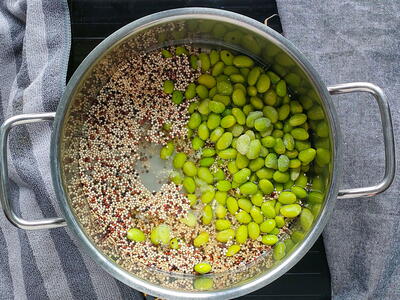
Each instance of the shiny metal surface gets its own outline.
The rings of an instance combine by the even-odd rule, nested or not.
[[[337,199],[344,199],[360,197],[368,197],[376,195],[386,190],[390,186],[394,179],[395,173],[395,149],[393,129],[389,104],[383,91],[377,86],[371,83],[365,82],[355,82],[351,83],[340,84],[328,87],[328,89],[331,95],[335,95],[358,92],[365,92],[373,95],[378,104],[380,112],[381,119],[384,138],[385,158],[385,171],[383,179],[378,184],[367,187],[339,190]]]
[[[276,32],[263,24],[244,16],[227,11],[207,8],[184,8],[157,13],[128,24],[107,38],[92,51],[75,72],[68,84],[55,116],[51,145],[51,157],[52,177],[55,191],[66,220],[88,254],[111,275],[128,285],[143,292],[164,298],[177,299],[230,299],[249,293],[270,283],[292,268],[312,246],[322,231],[334,207],[338,191],[338,180],[341,174],[341,135],[335,110],[328,90],[306,58],[298,51],[292,43]],[[266,265],[266,259],[260,258],[254,264],[233,272],[202,276],[213,281],[213,288],[205,291],[194,289],[197,276],[180,276],[170,273],[161,273],[139,266],[133,266],[132,270],[124,269],[102,253],[86,233],[72,206],[68,186],[68,178],[75,173],[66,171],[65,161],[73,161],[77,151],[65,137],[69,134],[73,137],[77,133],[85,117],[85,106],[89,106],[99,90],[110,77],[119,61],[129,54],[187,42],[226,47],[245,52],[282,75],[292,79],[292,92],[302,101],[309,104],[309,108],[321,108],[329,128],[329,138],[325,139],[331,154],[330,166],[318,169],[318,174],[325,182],[325,199],[311,229],[302,234],[296,245],[285,258],[270,265]],[[7,195],[7,165],[2,164],[1,171],[2,200],[11,222],[21,228],[30,229],[33,221],[20,221],[9,209],[10,205]],[[26,117],[15,117],[1,128],[2,160],[6,162],[7,146],[6,141],[9,129],[19,122],[27,122]],[[394,169],[388,168],[386,182],[374,192],[383,191],[390,183]],[[50,228],[64,225],[63,219],[50,219],[55,223],[39,224]],[[28,122],[41,121],[43,116],[52,119],[54,113],[32,116]],[[206,30],[225,27],[227,34],[220,36],[215,30],[211,32]],[[384,97],[380,97],[380,105],[387,106]],[[339,93],[345,89],[339,87],[331,91]],[[390,132],[385,143],[390,146]],[[386,161],[391,161],[394,157],[389,154]],[[384,109],[385,114],[390,112]],[[238,32],[240,37],[237,41]]]
[[[0,184],[1,202],[3,210],[8,220],[15,226],[21,229],[28,230],[47,229],[61,227],[67,225],[65,220],[62,218],[49,218],[37,220],[26,220],[16,215],[16,214],[12,207],[11,200],[8,194],[8,187],[9,183],[7,153],[8,155],[8,136],[11,129],[16,126],[38,122],[51,121],[55,118],[55,112],[50,113],[25,114],[12,117],[6,120],[2,125],[0,129],[0,147],[1,151],[0,160]]]

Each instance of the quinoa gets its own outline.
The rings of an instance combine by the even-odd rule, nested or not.
[[[69,193],[75,213],[86,231],[100,249],[127,270],[132,270],[139,265],[164,271],[188,274],[193,273],[193,266],[203,261],[213,264],[213,273],[220,273],[246,266],[271,250],[271,246],[264,245],[261,241],[261,236],[256,240],[249,239],[241,247],[241,252],[231,258],[226,256],[227,248],[234,242],[220,243],[214,237],[216,232],[213,224],[205,225],[198,224],[195,228],[191,228],[179,221],[191,211],[199,216],[204,204],[199,204],[193,212],[182,187],[166,180],[158,191],[150,191],[141,180],[141,172],[149,172],[145,163],[151,158],[146,150],[149,145],[164,145],[171,140],[175,140],[179,151],[190,151],[188,133],[186,125],[189,117],[188,108],[191,102],[199,100],[195,98],[177,105],[171,101],[171,96],[163,92],[163,81],[174,80],[176,90],[185,91],[188,84],[196,81],[201,72],[191,68],[187,54],[164,59],[159,50],[132,55],[124,61],[91,103],[81,128],[82,134],[74,139],[77,161],[66,161],[64,169],[68,171],[70,163],[78,166],[78,176],[73,176],[67,180]],[[145,242],[137,243],[130,241],[126,238],[127,231],[133,227],[140,228],[147,236],[158,224],[167,224],[171,229],[172,235],[181,241],[179,249],[172,249],[167,246],[154,246],[148,238]],[[200,249],[193,246],[193,240],[202,230],[210,233],[210,241]],[[239,225],[235,218],[227,216],[235,230]],[[200,49],[186,46],[190,53],[199,53]],[[282,235],[287,234],[290,230],[286,226],[280,230]],[[170,124],[170,130],[163,130],[163,124]],[[144,166],[144,171],[139,169],[139,164]],[[165,174],[154,174],[156,178]]]

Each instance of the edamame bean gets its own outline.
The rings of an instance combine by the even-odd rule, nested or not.
[[[224,64],[222,61],[217,62],[213,67],[212,70],[212,76],[216,77],[217,76],[221,75],[223,73],[225,65]]]
[[[254,107],[256,109],[261,110],[264,106],[263,102],[259,97],[255,96],[251,97],[250,98],[250,102]]]
[[[278,238],[276,235],[267,234],[262,237],[262,243],[266,245],[273,245],[277,243],[279,239]]]
[[[218,140],[216,144],[216,149],[219,150],[223,150],[227,148],[231,145],[233,137],[232,133],[230,132],[225,132]],[[223,120],[228,117],[230,116],[228,116],[223,119]],[[222,123],[221,125],[223,125]]]
[[[255,194],[254,193],[251,197],[251,201],[254,205],[259,206],[261,206],[263,202],[263,195],[259,193]]]
[[[174,144],[172,142],[168,142],[167,145],[162,148],[160,152],[160,158],[164,160],[167,160],[172,154],[174,150]]]
[[[298,216],[301,212],[302,209],[300,205],[298,204],[288,204],[290,205],[285,205],[280,208],[280,213],[285,217],[290,218],[294,218]]]
[[[212,268],[213,267],[209,264],[205,262],[201,262],[203,263],[199,263],[194,266],[194,270],[198,273],[201,274],[205,274],[210,272]]]
[[[250,141],[249,148],[246,154],[247,158],[251,159],[255,159],[259,156],[261,149],[261,142],[257,139]]]
[[[274,84],[275,84],[279,82],[280,81],[280,77],[278,75],[271,71],[268,71],[267,73],[270,78],[270,79],[273,85]]]
[[[173,81],[169,80],[165,80],[167,81],[164,81],[163,87],[163,91],[167,94],[172,94],[174,90],[174,85]]]
[[[197,132],[198,135],[200,139],[203,139],[201,140],[206,141],[208,139],[209,135],[209,130],[206,123],[203,122],[203,123],[199,125]]]
[[[298,243],[304,239],[304,235],[306,235],[302,232],[298,231],[294,231],[291,236],[291,240],[292,239],[294,243]]]
[[[202,159],[199,162],[200,166],[203,167],[210,167],[214,162],[215,161],[214,158],[210,157],[206,157]]]
[[[174,168],[178,169],[182,168],[187,159],[187,155],[185,153],[181,152],[179,153],[177,153],[174,158],[173,163]]]
[[[164,225],[166,224],[161,224],[151,230],[150,238],[151,242],[155,245],[163,244],[165,245],[169,244],[171,231],[169,227],[170,226]]]
[[[248,199],[242,198],[238,200],[238,204],[239,208],[240,208],[247,212],[248,213],[249,213],[252,207],[252,203]]]
[[[322,107],[318,105],[316,105],[310,109],[307,114],[308,118],[311,120],[320,120],[324,119],[324,113]]]
[[[283,204],[292,204],[296,202],[297,198],[295,193],[287,191],[283,191],[285,192],[281,192],[278,198],[278,201]]]
[[[239,69],[234,66],[226,66],[223,71],[224,74],[228,76],[232,75],[233,74],[238,74],[240,72]]]
[[[208,243],[209,239],[209,233],[207,232],[202,232],[194,239],[193,243],[195,247],[200,247]]]
[[[213,101],[213,100],[209,102],[209,110],[215,113],[219,113],[218,114],[222,113],[225,109],[225,105],[222,103],[217,101]]]
[[[255,86],[248,86],[247,89],[247,94],[250,96],[256,96],[257,94],[257,90]]]
[[[273,201],[269,201],[265,202],[261,205],[261,209],[265,217],[270,218],[275,218],[276,214],[274,206],[275,204],[274,199]]]
[[[227,208],[229,212],[233,215],[235,215],[238,210],[239,209],[238,204],[236,199],[232,197],[228,197],[226,201]]]
[[[239,153],[238,152],[236,159],[236,166],[237,166],[239,170],[245,168],[249,165],[249,160],[246,156]]]
[[[222,220],[216,220],[215,223],[215,228],[219,231],[225,230],[230,228],[231,226],[231,222],[229,220],[225,219],[220,219]]]
[[[258,79],[256,85],[257,91],[260,93],[264,93],[269,89],[270,85],[270,78],[265,74],[261,74]]]
[[[237,230],[236,233],[236,242],[239,244],[243,244],[247,241],[248,235],[248,227],[245,225],[240,225]]]
[[[274,190],[274,187],[272,183],[267,179],[261,179],[258,185],[260,189],[263,193],[267,195],[271,194]]]
[[[257,158],[253,160],[251,160],[250,164],[249,162],[249,167],[251,171],[255,172],[260,169],[264,166],[264,159],[260,157],[259,157]]]
[[[228,96],[232,94],[233,90],[232,84],[228,81],[225,80],[217,82],[217,89],[218,93],[224,95],[228,95]]]
[[[210,59],[210,61],[211,65],[213,66],[218,62],[220,58],[219,51],[213,49],[213,51],[212,49],[209,55]]]
[[[236,157],[237,156],[237,152],[236,149],[230,148],[223,150],[218,153],[218,156],[223,159],[232,159]]]
[[[273,177],[274,170],[272,169],[266,168],[262,168],[256,172],[256,177],[257,175],[258,179],[272,179]]]
[[[289,121],[288,121],[291,126],[296,127],[294,126],[299,126],[305,123],[307,119],[307,115],[306,115],[302,113],[298,113],[300,114],[296,114],[290,117]]]
[[[250,137],[246,134],[244,134],[240,136],[237,141],[236,148],[239,153],[243,155],[246,155],[249,150],[250,144]]]
[[[265,166],[268,168],[274,169],[278,169],[278,159],[276,154],[274,153],[270,153],[266,156],[265,161]]]
[[[265,104],[269,106],[273,106],[277,104],[277,96],[274,90],[270,89],[264,95],[264,96],[263,100]]]
[[[277,122],[278,120],[278,111],[272,106],[264,106],[263,111],[264,116],[268,118],[273,124]]]
[[[283,80],[281,80],[277,83],[276,88],[276,92],[278,96],[282,97],[286,96],[287,92],[286,82]]]
[[[246,182],[240,186],[240,191],[242,194],[249,195],[255,194],[257,191],[258,190],[257,185],[252,182]]]
[[[191,177],[196,176],[197,172],[197,169],[194,163],[190,161],[186,161],[183,165],[182,169],[183,169],[184,174]]]
[[[303,208],[300,215],[300,223],[304,231],[308,231],[311,227],[314,219],[314,217],[312,213],[309,209],[305,208]]]
[[[245,82],[245,79],[243,75],[241,74],[232,74],[231,76],[230,74],[230,78],[229,76],[231,82],[237,83],[241,83]],[[246,92],[246,88],[244,91]]]
[[[290,178],[288,173],[287,172],[283,172],[278,171],[274,172],[273,176],[273,180],[278,183],[286,183]]]
[[[261,69],[259,67],[255,67],[249,72],[248,76],[247,81],[249,85],[254,86],[256,83],[261,73]]]
[[[255,240],[259,237],[260,233],[260,229],[258,224],[254,222],[250,222],[247,227],[248,231],[248,235],[251,239]]]
[[[222,127],[218,127],[212,131],[210,135],[210,141],[214,143],[218,141],[218,140],[223,134],[224,133],[224,129]]]
[[[197,218],[193,213],[189,212],[185,218],[181,219],[181,222],[192,228],[196,227],[197,223]]]
[[[233,60],[234,56],[233,55],[230,51],[226,50],[222,50],[220,53],[220,57],[223,62],[228,66],[233,64]]]
[[[222,180],[217,182],[216,186],[219,191],[226,192],[230,190],[231,188],[231,183],[229,181],[225,180]]]
[[[227,197],[227,193],[226,192],[216,191],[215,196],[215,198],[218,203],[222,205],[225,205]]]
[[[276,223],[274,219],[268,219],[261,223],[260,227],[260,231],[264,233],[268,233],[272,232],[275,227],[276,227]],[[269,207],[271,207],[270,205]]]
[[[277,166],[278,164],[278,170],[281,172],[286,172],[288,170],[289,166],[289,158],[285,155],[280,155],[278,159]]]
[[[278,261],[285,257],[286,253],[286,247],[284,243],[282,242],[280,242],[276,244],[273,251],[273,257],[275,261]]]
[[[320,148],[316,150],[316,161],[318,165],[322,167],[323,166],[327,165],[330,161],[330,154],[329,150],[327,150],[323,148]]]
[[[231,245],[228,249],[227,248],[226,256],[230,257],[234,255],[238,252],[240,251],[240,246],[236,244]]]
[[[208,74],[203,74],[198,77],[198,83],[205,86],[209,89],[213,88],[216,84],[216,81],[214,77]]]
[[[321,204],[322,204],[324,200],[324,196],[321,192],[313,191],[309,193],[308,198],[309,203],[316,204],[314,203]]]
[[[273,147],[274,151],[278,154],[284,154],[286,150],[286,148],[284,144],[282,139],[279,137],[275,139],[275,146]]]
[[[210,58],[209,57],[206,53],[203,52],[199,54],[199,58],[201,66],[202,71],[205,72],[209,70],[211,66]]]
[[[235,105],[240,106],[244,106],[246,103],[246,99],[245,92],[241,89],[234,89],[232,95],[232,100]]]
[[[207,225],[211,223],[213,216],[213,214],[211,206],[207,204],[208,205],[204,206],[203,210],[202,223],[205,225]]]
[[[217,241],[225,243],[231,240],[235,237],[235,231],[232,229],[225,229],[227,230],[223,230],[216,233],[216,239]]]
[[[180,247],[179,242],[177,238],[173,238],[172,240],[171,238],[169,245],[171,249],[179,249]]]
[[[251,171],[247,168],[243,168],[233,175],[233,181],[234,181],[240,184],[245,183],[249,178],[251,174]]]
[[[310,149],[306,149],[302,151],[301,150],[298,156],[299,160],[303,162],[304,164],[308,164],[312,162],[314,159],[316,155],[316,150],[312,148],[308,148]]]
[[[207,87],[206,87],[203,85],[197,85],[196,88],[196,92],[200,99],[205,99],[207,98],[209,93]],[[207,104],[208,106],[208,101]]]
[[[142,242],[146,240],[146,238],[144,234],[140,229],[136,228],[130,228],[127,232],[127,238],[132,241],[137,242]]]
[[[195,112],[190,117],[188,123],[188,127],[191,129],[196,129],[201,123],[201,115],[199,113]]]
[[[256,130],[261,132],[266,130],[271,126],[271,122],[268,118],[262,117],[257,119],[254,122],[254,127]]]
[[[180,104],[182,103],[184,99],[183,97],[183,93],[180,91],[176,90],[172,92],[172,96],[171,100],[176,104]]]
[[[193,150],[198,150],[204,146],[204,141],[199,138],[200,137],[197,137],[197,136],[192,139],[192,146]]]
[[[197,169],[197,175],[200,179],[209,184],[213,183],[214,178],[209,169],[205,167],[201,167]],[[185,164],[184,167],[185,168]],[[185,169],[184,170],[185,173]],[[194,174],[193,176],[195,176]]]
[[[185,189],[188,193],[194,193],[196,188],[196,185],[193,179],[194,178],[189,177],[185,177],[182,183]]]
[[[278,228],[282,228],[285,224],[285,221],[283,217],[281,216],[276,216],[275,219],[276,225]],[[279,210],[280,208],[282,206],[279,206]],[[280,204],[278,201],[277,204]]]
[[[305,129],[301,128],[295,128],[291,131],[291,135],[292,135],[294,139],[298,140],[302,140],[303,141],[308,139],[309,138],[309,134],[308,133]]]
[[[206,190],[208,191],[204,191],[201,195],[201,201],[206,204],[210,203],[214,199],[215,193],[215,191],[213,190]]]
[[[224,205],[218,204],[215,209],[215,214],[218,219],[221,219],[225,218],[225,217],[227,213],[227,210]]]
[[[232,115],[228,115],[223,118],[222,117],[221,124],[220,122],[221,127],[225,128],[229,128],[235,125],[236,124],[236,120],[234,116]]]
[[[246,125],[249,127],[254,127],[254,125],[255,121],[263,116],[263,113],[260,111],[253,111],[249,113],[246,119]]]
[[[291,134],[287,133],[283,135],[283,143],[286,149],[290,151],[293,151],[295,146],[295,142],[294,139]]]
[[[260,208],[256,206],[252,206],[249,212],[255,223],[260,224],[263,222],[263,216]]]
[[[242,224],[248,224],[251,220],[251,216],[246,211],[242,210],[236,214],[235,217],[238,222]]]
[[[282,105],[282,106],[278,108],[278,119],[281,121],[285,120],[289,115],[290,111],[290,106],[287,104],[286,104]]]

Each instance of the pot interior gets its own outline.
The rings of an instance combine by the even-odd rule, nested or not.
[[[178,15],[171,14],[163,18],[154,19],[149,23],[138,23],[127,27],[108,38],[80,67],[76,85],[66,99],[66,108],[60,134],[60,166],[63,186],[71,212],[80,225],[80,229],[84,234],[87,228],[96,224],[88,207],[81,208],[78,215],[73,204],[74,197],[83,192],[78,189],[71,190],[71,182],[79,180],[79,141],[86,133],[84,125],[90,107],[101,89],[115,72],[117,66],[133,53],[145,52],[171,45],[191,44],[211,48],[226,48],[247,54],[286,80],[292,95],[303,105],[309,117],[313,144],[316,148],[330,151],[330,163],[314,163],[311,167],[312,185],[308,190],[323,194],[321,198],[316,197],[307,204],[314,217],[314,224],[309,228],[303,228],[299,218],[292,224],[290,237],[292,246],[283,259],[275,262],[271,253],[260,257],[251,264],[235,271],[201,276],[183,275],[176,273],[167,273],[137,265],[132,266],[127,270],[132,278],[138,278],[151,284],[145,287],[130,282],[129,278],[124,281],[136,288],[158,294],[151,286],[156,286],[175,291],[196,292],[200,290],[217,291],[253,285],[248,289],[244,289],[231,296],[237,296],[271,282],[293,266],[310,247],[320,233],[324,224],[322,218],[329,199],[326,195],[332,194],[332,183],[334,148],[332,118],[327,103],[315,79],[288,45],[282,43],[283,39],[276,39],[276,33],[253,26],[237,15],[233,14],[228,17],[210,14],[193,14],[189,13]],[[86,234],[82,237],[86,243],[92,243],[92,237]],[[112,257],[107,257],[107,263],[117,266]],[[325,125],[328,129],[327,133],[322,131]],[[168,291],[161,295],[168,296]],[[96,249],[101,253],[102,249]]]

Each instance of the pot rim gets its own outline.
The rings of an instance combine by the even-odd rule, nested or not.
[[[152,295],[176,299],[225,299],[238,297],[256,290],[274,281],[290,269],[308,252],[322,232],[333,210],[338,190],[338,177],[341,172],[341,134],[335,108],[325,85],[318,74],[303,54],[288,40],[277,32],[265,25],[248,17],[228,11],[218,9],[193,7],[168,10],[146,16],[126,25],[109,36],[90,52],[74,73],[67,85],[57,110],[55,119],[50,152],[51,173],[56,195],[68,225],[73,231],[87,253],[104,269],[114,277],[131,287]],[[200,17],[206,19],[219,20],[240,25],[272,41],[285,50],[307,75],[321,98],[324,109],[331,128],[331,137],[333,157],[331,184],[323,209],[308,234],[295,250],[281,263],[270,271],[260,276],[255,277],[245,283],[237,284],[232,287],[215,291],[185,292],[158,286],[135,276],[125,270],[99,251],[87,235],[75,216],[68,201],[67,194],[62,183],[60,160],[60,152],[61,132],[65,114],[72,99],[72,95],[88,68],[112,46],[116,43],[130,35],[133,31],[137,31],[156,24],[181,19],[188,19],[192,17]]]

